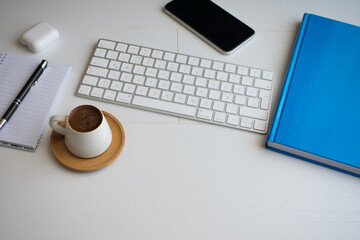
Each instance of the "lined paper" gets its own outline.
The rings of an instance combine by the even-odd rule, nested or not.
[[[34,86],[31,89],[12,117],[0,131],[0,144],[14,147],[21,146],[28,150],[35,150],[37,144],[47,122],[52,104],[60,87],[62,82],[66,79],[69,74],[71,67],[67,65],[49,62],[48,68],[39,82]],[[3,60],[0,66],[0,115],[2,116],[5,112],[41,61],[41,59],[35,59],[27,57],[8,54],[3,54],[0,58]]]

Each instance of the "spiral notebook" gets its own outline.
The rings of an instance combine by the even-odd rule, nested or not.
[[[31,151],[35,151],[37,147],[44,129],[47,123],[49,116],[51,107],[55,99],[62,82],[68,77],[71,67],[68,65],[49,62],[49,66],[44,75],[40,80],[37,85],[33,86],[22,103],[8,122],[0,131],[0,145],[4,146],[17,148]],[[41,61],[41,59],[37,59],[9,54],[0,54],[0,118],[5,112]]]

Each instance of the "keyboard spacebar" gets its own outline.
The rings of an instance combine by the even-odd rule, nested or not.
[[[133,102],[133,105],[136,105],[149,108],[175,113],[184,115],[189,116],[195,116],[196,112],[196,108],[194,107],[179,104],[170,102],[162,101],[157,99],[147,98],[139,96],[134,96]]]

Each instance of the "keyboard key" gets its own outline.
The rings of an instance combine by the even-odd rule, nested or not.
[[[107,67],[107,66],[109,62],[109,60],[107,59],[95,57],[93,57],[90,64],[96,66],[101,67],[105,67],[103,68]]]
[[[214,63],[213,61],[213,66],[211,67],[215,70],[217,70],[222,71],[224,66],[224,63],[215,61]]]
[[[171,72],[170,80],[173,81],[177,82],[181,82],[182,74],[173,72],[172,74]]]
[[[244,96],[240,95],[236,95],[235,98],[235,104],[241,105],[245,105],[246,103],[247,98]]]
[[[248,128],[252,128],[253,120],[250,118],[242,117],[241,120],[240,126]]]
[[[133,68],[133,64],[127,63],[123,63],[121,67],[121,71],[126,72],[127,72],[131,73]]]
[[[238,75],[234,74],[230,74],[229,78],[229,82],[233,83],[238,84],[240,83],[241,77]]]
[[[149,57],[151,53],[151,49],[147,48],[143,48],[145,47],[141,48],[141,49],[139,54],[143,56]]]
[[[223,82],[221,84],[221,88],[219,88],[223,91],[228,92],[232,92],[232,85],[231,83]]]
[[[154,66],[156,68],[161,69],[165,69],[166,65],[166,61],[160,60],[156,60]]]
[[[255,87],[260,88],[266,89],[270,90],[272,86],[272,82],[270,81],[258,79],[256,79],[254,85]]]
[[[252,87],[248,87],[246,90],[246,95],[252,97],[257,97],[258,91],[258,89]]]
[[[255,120],[254,127],[254,129],[262,131],[265,131],[266,129],[266,122],[264,121],[259,120]]]
[[[253,80],[253,78],[249,77],[243,77],[242,80],[242,84],[248,86],[252,86]]]
[[[185,85],[184,88],[183,93],[190,95],[193,95],[195,92],[195,87],[190,85]]]
[[[139,85],[136,89],[136,93],[137,95],[146,96],[148,91],[148,87],[140,86]]]
[[[131,94],[123,93],[118,93],[116,100],[117,101],[126,103],[130,103],[132,98],[132,95]]]
[[[216,101],[214,103],[213,110],[220,111],[220,112],[224,111],[225,105],[225,103],[224,102]]]
[[[248,106],[251,107],[258,108],[260,103],[260,99],[256,98],[252,98],[252,97],[248,99]]]
[[[130,61],[131,63],[140,65],[142,61],[142,57],[141,56],[133,55],[132,54]]]
[[[89,85],[96,86],[98,79],[97,77],[85,75],[83,79],[82,83]]]
[[[207,83],[207,79],[206,78],[198,77],[197,76],[195,83],[196,86],[205,87],[206,87]]]
[[[206,59],[202,59],[200,65],[202,67],[207,68],[211,68],[212,62],[211,60]]]
[[[216,78],[218,80],[223,81],[227,81],[228,77],[228,73],[222,72],[218,72]]]
[[[187,56],[179,54],[176,56],[176,57],[175,61],[179,63],[186,63],[187,61]]]
[[[198,106],[199,100],[199,98],[198,97],[190,96],[188,98],[187,104],[193,106]]]
[[[151,58],[145,57],[143,60],[143,64],[144,66],[153,67],[155,61],[156,60]]]
[[[103,98],[109,100],[114,100],[116,95],[116,91],[108,90],[106,90],[104,94]]]
[[[134,54],[138,54],[139,53],[139,49],[141,49],[137,46],[130,45],[128,49],[128,53]]]
[[[120,61],[125,62],[129,62],[131,55],[126,53],[120,53],[118,59]]]
[[[244,76],[248,75],[248,73],[249,69],[246,67],[238,66],[238,68],[237,73],[242,75],[246,75]]]
[[[259,78],[261,77],[261,70],[257,69],[252,69],[251,68],[250,73],[249,75],[252,77]]]
[[[145,77],[144,76],[136,75],[135,75],[132,82],[135,84],[142,85],[144,85],[145,79]]]
[[[216,74],[216,71],[209,69],[205,69],[204,76],[205,77],[207,78],[214,79]]]
[[[100,40],[98,46],[102,48],[110,49],[114,49],[116,45],[116,43],[111,41],[105,40]]]
[[[209,80],[208,88],[209,87],[211,89],[215,89],[215,90],[219,89],[220,83],[219,81],[211,80]]]
[[[98,84],[99,87],[104,88],[109,88],[111,81],[107,79],[100,79],[99,83]]]
[[[236,71],[236,65],[230,64],[226,64],[225,67],[225,71],[231,73],[235,73]]]
[[[184,104],[186,100],[186,95],[182,94],[176,93],[174,98],[174,102],[179,103],[180,103]]]
[[[118,43],[116,46],[116,50],[118,51],[125,52],[127,51],[128,45],[123,43]]]
[[[240,117],[235,115],[229,115],[227,119],[227,122],[228,124],[236,126],[240,124],[239,123]]]
[[[166,52],[164,55],[164,58],[162,59],[173,62],[175,59],[175,53]]]
[[[152,57],[158,59],[162,59],[163,53],[163,51],[158,50],[154,50],[152,53]]]
[[[167,66],[167,70],[172,71],[178,71],[179,65],[178,63],[170,62],[169,62]]]
[[[234,93],[239,94],[243,94],[241,95],[245,94],[245,86],[239,85],[234,85]]]
[[[112,69],[119,70],[121,65],[121,62],[116,61],[112,60],[111,60],[109,65],[109,69]]]
[[[116,60],[118,56],[118,52],[114,51],[111,51],[109,50],[106,55],[106,58]]]
[[[91,92],[90,95],[96,97],[100,97],[98,98],[102,97],[102,95],[104,91],[105,90],[100,88],[94,87]]]
[[[210,109],[212,105],[212,101],[208,99],[201,99],[200,104],[200,106],[201,108]]]
[[[189,64],[194,66],[198,66],[199,64],[200,59],[196,57],[189,57],[188,62]]]
[[[218,112],[215,112],[214,121],[222,123],[225,123],[226,115],[226,114]]]
[[[111,89],[118,91],[122,91],[121,90],[123,86],[123,83],[121,82],[116,81],[112,81],[110,88]]]
[[[78,91],[79,94],[88,95],[89,95],[90,91],[91,91],[91,87],[86,85],[81,85]]]
[[[263,79],[272,80],[273,79],[273,75],[275,75],[271,72],[267,71],[263,71]]]
[[[238,106],[234,104],[227,104],[226,108],[226,112],[229,113],[233,114],[237,114],[238,108]]]
[[[126,83],[124,86],[123,91],[123,92],[130,93],[134,93],[136,85],[135,87],[135,85]]]
[[[149,97],[155,98],[159,99],[157,98],[160,98],[161,91],[158,89],[151,88],[149,91]]]
[[[92,66],[89,66],[87,72],[87,74],[101,77],[106,77],[108,72],[108,69],[101,68]]]
[[[154,68],[147,68],[145,74],[145,76],[154,77],[156,77],[158,70]]]
[[[197,116],[202,119],[210,120],[212,119],[213,111],[208,110],[204,109],[202,109],[200,108],[198,113]]]
[[[168,90],[169,90],[170,86],[170,82],[169,81],[161,80],[160,79],[158,86],[159,89]]]
[[[222,97],[222,101],[230,103],[233,101],[234,95],[231,93],[223,93]]]
[[[121,74],[120,80],[123,82],[127,82],[129,83],[131,82],[133,78],[133,74],[128,73],[124,72]],[[115,77],[114,79],[116,79]]]
[[[148,77],[147,79],[146,77],[145,86],[151,87],[154,87],[155,88],[157,84],[158,80],[154,78]]]
[[[259,96],[261,99],[261,103],[260,108],[263,109],[269,109],[270,101],[270,91],[264,90],[260,90]]]
[[[179,70],[180,73],[190,74],[191,69],[192,68],[188,65],[181,64]]]
[[[204,88],[198,87],[196,91],[196,96],[201,97],[205,97],[203,98],[207,97],[208,91],[208,89]]]
[[[94,56],[103,57],[105,57],[107,50],[99,48],[98,47],[95,51]]]
[[[183,84],[178,83],[174,82],[171,84],[171,91],[175,92],[180,93],[182,92]]]

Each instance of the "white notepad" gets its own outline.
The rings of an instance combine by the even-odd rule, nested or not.
[[[24,149],[24,150],[35,151],[49,117],[51,107],[56,97],[58,91],[62,83],[67,77],[71,69],[69,65],[60,64],[49,62],[47,70],[37,85],[33,86],[21,104],[11,118],[0,131],[0,145]],[[41,61],[41,59],[35,59],[27,57],[8,54],[0,54],[0,117],[3,115]]]

